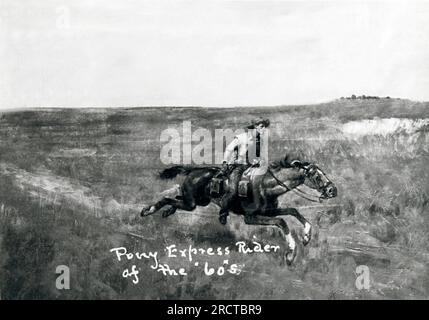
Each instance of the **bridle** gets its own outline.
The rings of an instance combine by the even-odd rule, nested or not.
[[[297,187],[292,189],[283,182],[277,178],[273,172],[269,168],[268,171],[277,183],[279,185],[283,187],[288,191],[292,191],[299,196],[307,200],[320,203],[322,200],[327,198],[324,191],[316,200],[306,197],[308,196],[312,197],[316,197],[315,195],[306,193]],[[325,190],[332,182],[328,181],[320,185],[321,180],[315,180],[314,177],[317,171],[314,165],[310,165],[306,167],[302,167],[305,171],[305,176],[313,182],[317,186],[318,190]]]

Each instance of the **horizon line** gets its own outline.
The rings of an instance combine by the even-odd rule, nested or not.
[[[217,106],[209,105],[145,105],[123,106],[99,106],[95,105],[91,106],[86,105],[82,106],[66,106],[62,105],[49,106],[51,105],[43,106],[6,107],[0,107],[0,112],[9,111],[28,111],[38,109],[110,109],[128,109],[171,108],[178,108],[221,109],[248,108],[269,108],[290,107],[318,105],[335,102],[350,101],[368,101],[391,100],[406,100],[417,103],[428,103],[429,101],[421,100],[414,100],[409,98],[393,97],[387,96],[383,97],[364,99],[360,98],[362,95],[354,99],[350,97],[342,97],[318,102],[308,103],[289,104],[269,105],[221,105]]]

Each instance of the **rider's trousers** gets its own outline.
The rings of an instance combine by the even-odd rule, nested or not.
[[[227,214],[228,214],[228,210],[233,203],[236,199],[238,194],[238,187],[240,179],[243,173],[248,167],[247,165],[236,165],[236,167],[234,167],[229,175],[229,179],[227,192],[224,194],[221,202],[221,206],[220,215]]]

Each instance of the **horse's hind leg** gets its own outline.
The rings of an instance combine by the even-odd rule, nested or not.
[[[177,208],[173,206],[170,206],[170,207],[162,212],[162,217],[165,218],[171,215],[172,215],[176,212]]]
[[[183,200],[175,199],[165,198],[164,204],[161,207],[165,205],[170,205],[176,209],[181,209],[187,211],[191,211],[195,209],[196,207],[196,205],[194,199],[186,199],[186,197],[185,196]]]
[[[181,197],[177,197],[174,199],[165,197],[153,205],[148,208],[142,210],[141,216],[147,216],[153,214],[159,210],[166,205],[172,206],[173,208],[167,211],[165,215],[163,214],[164,218],[174,213],[178,209],[186,210],[187,211],[191,211],[195,209],[196,205],[195,200],[192,194],[185,189]]]
[[[181,194],[174,197],[170,196],[165,196],[159,201],[154,204],[143,209],[140,214],[143,217],[148,216],[153,214],[168,204],[174,208],[168,209],[164,214],[163,212],[163,217],[167,217],[172,214],[178,209],[190,211],[194,210],[196,206],[195,201],[193,194],[192,186],[186,184],[181,187],[183,188]]]
[[[140,214],[142,217],[151,215],[155,213],[168,203],[167,202],[168,198],[164,197],[159,201],[152,205],[150,205],[142,209],[141,214]]]
[[[276,215],[289,215],[293,216],[303,225],[304,229],[303,244],[306,245],[310,242],[311,238],[312,225],[310,223],[297,209],[293,208],[280,208],[276,210]]]
[[[245,215],[244,220],[246,224],[253,225],[263,225],[274,226],[279,227],[288,245],[288,251],[285,256],[287,264],[290,265],[293,261],[296,255],[296,244],[284,219],[256,215],[256,216],[249,215]]]
[[[181,200],[168,198],[164,197],[164,198],[152,205],[144,208],[141,212],[141,216],[147,216],[151,215],[155,213],[165,206],[167,205],[171,205],[171,208],[168,209],[162,214],[164,218],[165,217],[174,214],[177,209],[178,202],[183,200]]]

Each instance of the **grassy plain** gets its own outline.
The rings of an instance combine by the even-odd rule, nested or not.
[[[317,105],[239,108],[235,109],[176,108],[90,109],[40,109],[0,113],[0,298],[7,299],[288,299],[428,298],[429,294],[429,132],[429,104],[399,99],[339,100]],[[232,215],[226,227],[218,224],[216,207],[211,205],[191,213],[180,211],[164,220],[159,214],[142,219],[137,216],[144,204],[149,203],[178,181],[157,180],[157,173],[166,166],[160,162],[161,132],[169,127],[181,130],[183,121],[191,121],[193,129],[241,128],[255,115],[271,118],[270,157],[274,159],[292,153],[318,164],[338,186],[338,197],[318,205],[288,194],[281,201],[282,205],[297,207],[313,224],[313,239],[307,247],[299,246],[297,259],[292,267],[284,266],[279,254],[242,254],[233,248],[237,240],[284,245],[277,231],[243,225],[242,218]],[[225,256],[199,255],[200,268],[182,258],[163,259],[173,268],[186,267],[188,276],[167,276],[149,268],[149,261],[140,261],[140,282],[136,284],[120,275],[133,263],[125,261],[118,262],[109,249],[124,246],[130,251],[156,251],[165,255],[164,248],[172,244],[184,248],[231,247],[228,264],[241,263],[245,265],[242,273],[206,276],[202,266],[206,260],[210,266],[222,266]],[[70,290],[57,290],[55,285],[57,265],[68,265],[71,272]],[[355,286],[358,265],[368,265],[371,281],[369,290],[360,290]],[[285,217],[296,238],[301,239],[301,226],[291,217]]]

